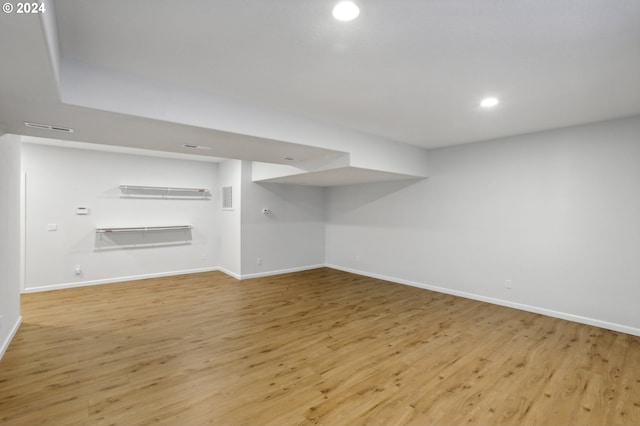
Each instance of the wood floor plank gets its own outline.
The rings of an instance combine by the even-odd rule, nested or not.
[[[588,425],[640,425],[640,338],[593,327],[323,268],[310,271],[242,281],[214,272],[23,295],[23,324],[0,364],[0,423],[11,425],[51,424],[94,425],[199,424],[294,425],[303,424],[344,425],[512,424],[523,425],[573,424]]]

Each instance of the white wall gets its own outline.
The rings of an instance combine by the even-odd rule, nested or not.
[[[350,153],[351,166],[422,177],[429,174],[426,150],[410,145],[369,134],[316,122],[304,117],[246,105],[177,87],[172,87],[157,82],[112,71],[67,59],[62,62],[62,100],[67,104],[182,124],[240,135],[247,139],[245,146],[242,137],[234,141],[235,145],[243,143],[245,153],[253,159],[262,157],[265,149],[274,150],[276,146],[269,144],[268,139]],[[227,157],[221,150],[224,144],[223,135],[218,135],[221,139],[220,146],[214,146],[216,156]],[[267,139],[250,143],[251,136]],[[168,151],[172,146],[166,145]],[[293,152],[288,154],[297,157]]]
[[[220,224],[220,249],[219,266],[225,272],[237,278],[241,278],[241,234],[242,178],[242,161],[238,160],[227,160],[220,163],[219,168],[219,186],[218,195],[221,187],[232,187],[233,201],[233,210],[222,210],[219,212]]]
[[[27,291],[218,267],[238,278],[313,267],[323,263],[347,270],[588,323],[640,335],[640,268],[637,261],[640,257],[640,117],[626,119],[430,151],[432,177],[422,181],[402,181],[331,188],[321,188],[251,182],[251,164],[234,159],[214,164],[23,144],[23,165],[27,175]],[[194,225],[191,244],[160,247],[100,249],[97,245],[95,226],[157,225],[188,222]],[[214,189],[212,200],[158,200],[122,199],[119,184],[143,184],[163,186],[206,186]],[[17,187],[14,145],[3,143],[2,183]],[[234,211],[220,211],[220,187],[234,187]],[[17,222],[17,209],[6,209],[4,198],[0,215],[5,225]],[[5,337],[7,317],[15,323],[19,312],[0,304]],[[82,204],[91,208],[91,216],[75,216],[74,208]],[[8,267],[13,275],[20,259],[17,252]],[[72,270],[76,264],[82,265],[83,274],[77,278]],[[504,280],[513,280],[513,289],[504,289]],[[57,223],[58,231],[47,231],[48,223]],[[3,235],[0,249],[11,250]],[[16,197],[3,187],[2,197]],[[264,215],[261,208],[270,208],[271,214]]]
[[[325,251],[324,198],[325,188],[269,183],[257,183],[252,181],[252,163],[244,161],[242,169],[242,277],[313,268],[324,264]],[[262,212],[263,208],[269,209],[268,215]],[[258,264],[257,258],[261,258],[261,265]]]
[[[430,151],[432,177],[419,182],[396,182],[333,188],[327,191],[327,263],[340,268],[392,279],[403,282],[562,317],[640,335],[640,131],[640,117],[626,119]],[[505,280],[512,280],[513,289],[505,289]]]
[[[19,137],[14,135],[5,135],[0,137],[0,357],[1,359],[21,322],[20,311],[20,233],[20,150]]]
[[[214,269],[219,263],[219,198],[215,190],[209,199],[159,199],[125,198],[118,187],[123,184],[160,186],[217,188],[217,164],[211,163],[65,148],[22,143],[23,171],[26,175],[26,256],[25,291],[32,291]],[[192,231],[174,231],[161,233],[100,235],[95,232],[96,227],[119,227],[177,225],[192,224]],[[88,216],[75,215],[75,208],[83,205],[91,209]],[[81,265],[82,273],[76,277],[74,265]],[[48,231],[48,224],[57,224],[57,231]]]

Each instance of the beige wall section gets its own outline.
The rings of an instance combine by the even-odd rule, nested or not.
[[[218,194],[221,194],[223,187],[232,187],[232,209],[220,209],[218,216],[220,219],[220,252],[219,265],[222,270],[236,278],[240,278],[242,273],[241,268],[241,220],[242,198],[242,161],[238,160],[227,160],[219,163],[219,183]]]
[[[383,277],[456,294],[566,318],[640,335],[640,269],[637,264],[640,257],[640,117],[635,117],[429,151],[433,174],[427,180],[330,188],[327,192],[327,263],[345,269]],[[505,288],[505,280],[512,281],[512,289]]]
[[[21,185],[20,162],[20,145],[18,136],[7,134],[0,137],[0,358],[2,357],[21,322],[20,311],[20,190]]]
[[[22,143],[22,158],[23,170],[26,175],[26,270],[25,291],[37,291],[74,286],[87,285],[215,269],[219,264],[219,236],[217,184],[218,165],[214,163],[60,147],[27,143]],[[145,195],[122,192],[119,185],[135,185],[182,188],[208,188],[213,192],[211,197],[171,197],[157,192]],[[191,230],[98,234],[95,228],[112,227],[150,227],[192,225]],[[76,207],[88,207],[88,215],[76,215]],[[75,274],[76,265],[80,267],[81,273]],[[56,226],[55,230],[48,230],[50,224]]]

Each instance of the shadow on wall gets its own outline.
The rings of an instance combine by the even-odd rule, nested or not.
[[[95,247],[97,251],[108,250],[133,249],[139,249],[152,247],[186,245],[191,244],[192,240],[192,232],[190,228],[184,229],[144,230],[146,229],[132,230],[134,229],[106,232],[97,232],[95,238]]]
[[[291,222],[306,222],[310,220],[324,221],[324,188],[313,186],[308,186],[293,184],[287,184],[263,182],[253,182],[251,186],[247,187],[246,191],[251,193],[253,206],[258,208],[252,210],[260,215],[267,215],[273,218],[277,218]],[[247,216],[246,219],[251,221],[251,216]],[[264,208],[269,210],[265,213],[262,209]]]
[[[378,202],[383,199],[388,202],[384,207],[384,211],[380,211],[379,215],[371,211],[367,218],[377,222],[374,218],[378,216],[382,223],[386,223],[390,214],[398,215],[397,205],[395,205],[395,193],[402,199],[401,193],[408,190],[413,187],[426,181],[423,179],[410,179],[404,180],[343,186],[330,188],[331,194],[330,200],[331,206],[331,210],[335,214],[329,218],[333,223],[345,221],[349,222],[348,217],[352,214]]]

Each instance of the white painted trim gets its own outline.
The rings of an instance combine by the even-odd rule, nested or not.
[[[108,279],[87,281],[67,283],[52,285],[37,287],[26,288],[23,293],[32,293],[62,289],[89,286],[138,280],[153,278],[188,274],[205,272],[218,271],[222,269],[218,267],[211,267],[207,268],[201,268],[193,269],[149,274],[145,274],[130,276],[112,278]]]
[[[222,267],[218,267],[218,270],[238,280],[242,280],[242,276],[241,275],[231,271],[227,269]]]
[[[242,275],[233,272],[221,267],[203,268],[152,274],[148,274],[111,279],[69,283],[25,289],[24,293],[30,293],[77,287],[136,280],[159,277],[214,271],[220,271],[238,280],[249,279],[303,271],[326,267],[359,275],[438,292],[498,305],[557,318],[638,336],[640,336],[640,329],[624,325],[547,309],[505,300],[450,289],[382,275],[332,264],[319,264],[293,268]],[[13,337],[22,320],[20,318],[8,340],[0,350],[0,358],[6,348]]]
[[[571,314],[505,300],[496,298],[488,297],[476,294],[453,290],[446,288],[386,276],[331,264],[327,264],[326,267],[351,273],[392,282],[456,296],[480,301],[525,311],[531,312],[575,322],[607,329],[637,336],[640,336],[640,329],[624,325]]]
[[[5,340],[0,347],[0,360],[2,359],[11,342],[15,336],[19,328],[22,323],[22,316],[19,316],[16,322],[12,328],[9,334]]]
[[[243,280],[245,279],[249,279],[263,277],[277,275],[289,273],[298,272],[315,269],[322,268],[326,266],[325,264],[318,264],[314,265],[311,265],[280,270],[269,271],[251,274],[242,275],[239,279]]]
[[[280,270],[276,270],[253,274],[241,275],[222,267],[200,268],[194,269],[159,273],[120,277],[107,279],[67,283],[37,287],[33,287],[24,289],[23,293],[32,293],[79,287],[114,283],[160,277],[180,275],[204,272],[219,271],[224,273],[238,280],[242,280],[247,279],[270,276],[321,268],[327,266],[323,264],[319,264]]]

